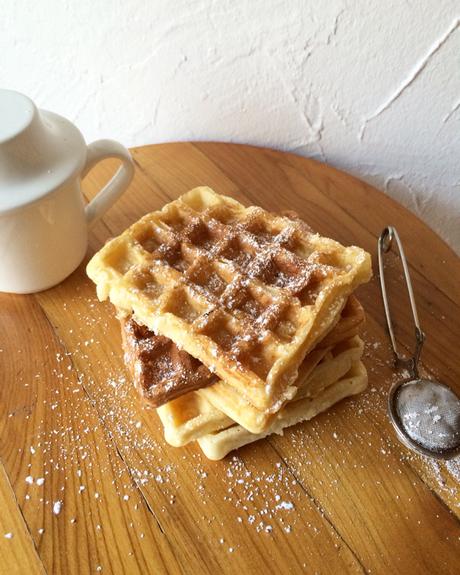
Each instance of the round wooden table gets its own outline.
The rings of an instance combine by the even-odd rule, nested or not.
[[[165,444],[156,412],[141,406],[124,369],[118,324],[109,303],[100,304],[83,265],[58,287],[32,296],[0,295],[0,560],[3,573],[197,573],[458,573],[460,552],[460,462],[440,463],[411,454],[397,442],[386,413],[387,392],[395,374],[386,334],[377,277],[357,292],[367,312],[365,361],[369,374],[368,391],[285,433],[251,445],[219,462],[208,462],[194,445],[176,449]],[[428,336],[422,360],[424,371],[460,390],[460,263],[458,257],[429,228],[400,205],[363,182],[330,167],[294,155],[242,145],[178,143],[132,149],[137,174],[129,190],[91,232],[89,255],[135,220],[195,186],[206,185],[249,204],[258,204],[270,210],[295,209],[314,229],[345,244],[358,244],[370,252],[376,265],[376,240],[383,227],[390,223],[399,229],[410,265],[421,323]],[[400,343],[407,349],[413,345],[414,332],[397,256],[390,254],[387,269],[390,295]],[[90,198],[114,169],[109,161],[93,171],[86,180],[85,191]]]

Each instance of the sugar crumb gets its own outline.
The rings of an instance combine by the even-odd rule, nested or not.
[[[59,501],[54,502],[53,507],[53,512],[55,515],[59,515],[61,511],[62,507],[62,501],[58,500]]]

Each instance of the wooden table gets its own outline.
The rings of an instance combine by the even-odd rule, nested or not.
[[[386,394],[394,377],[376,276],[358,295],[369,315],[364,334],[370,388],[357,399],[346,400],[326,413],[285,433],[249,446],[220,462],[208,462],[194,445],[176,449],[165,444],[156,413],[141,406],[124,370],[118,325],[109,303],[99,303],[83,265],[58,287],[33,296],[0,295],[0,572],[5,573],[194,573],[404,573],[460,573],[460,462],[438,463],[411,454],[397,442],[386,414]],[[453,252],[425,225],[395,202],[357,179],[319,163],[288,154],[248,146],[186,143],[144,147],[132,150],[137,169],[130,189],[90,234],[90,254],[132,222],[194,186],[206,184],[220,192],[271,210],[294,209],[315,229],[346,244],[361,245],[375,256],[377,235],[389,222],[399,228],[410,264],[422,323],[429,337],[423,357],[425,371],[460,390],[459,342],[460,338],[460,262]],[[390,256],[388,274],[394,314],[398,321],[400,342],[411,347],[414,336],[397,256]],[[85,188],[89,198],[114,169],[109,161],[90,173]]]

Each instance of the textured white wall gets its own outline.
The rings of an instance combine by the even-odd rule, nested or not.
[[[117,138],[128,145],[191,139],[227,140],[275,147],[314,157],[354,173],[400,200],[423,218],[460,253],[460,4],[458,0],[218,0],[42,0],[38,2],[18,0],[0,5],[0,84],[29,94],[40,106],[61,113],[77,123],[89,140],[104,136]]]

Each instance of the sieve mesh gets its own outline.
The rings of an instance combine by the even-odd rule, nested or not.
[[[447,387],[434,381],[426,380],[416,380],[403,384],[399,389],[395,398],[395,406],[403,429],[410,438],[424,448],[434,452],[440,452],[455,449],[460,446],[460,401],[454,393]]]

